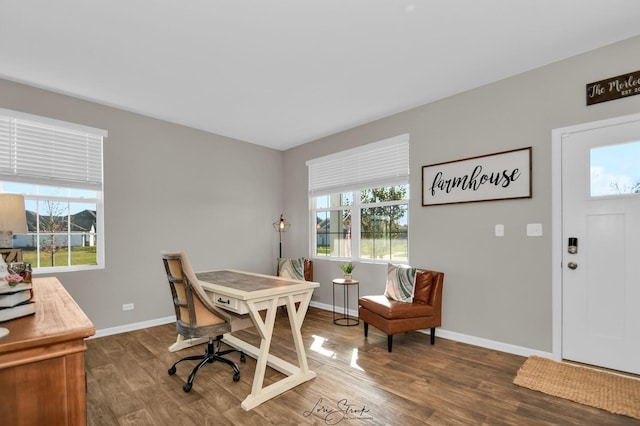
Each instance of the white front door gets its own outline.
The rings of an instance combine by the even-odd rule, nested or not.
[[[603,121],[594,127],[563,134],[561,138],[562,186],[562,358],[617,370],[640,374],[640,116],[631,121],[615,123]],[[577,241],[576,251],[569,248],[572,241]]]

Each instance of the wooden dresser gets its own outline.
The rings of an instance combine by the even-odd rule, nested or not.
[[[0,324],[11,332],[0,340],[0,403],[1,423],[7,425],[86,425],[86,386],[84,356],[86,350],[85,339],[95,334],[95,329],[92,323],[56,278],[38,278],[33,280],[33,288],[36,305],[35,315],[11,320]]]

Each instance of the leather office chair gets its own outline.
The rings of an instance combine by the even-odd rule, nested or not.
[[[430,328],[431,345],[435,344],[435,328],[441,326],[442,296],[444,273],[422,269],[416,269],[415,291],[412,303],[396,301],[384,295],[364,296],[359,299],[359,317],[364,323],[364,336],[367,337],[369,324],[386,333],[388,338],[388,352],[392,352],[393,335],[399,333]]]
[[[313,261],[306,258],[279,258],[277,266],[277,276],[281,276],[284,278],[297,279],[307,281],[313,281]]]
[[[199,337],[210,337],[204,354],[199,356],[189,356],[181,359],[174,363],[168,371],[169,375],[175,374],[177,364],[189,360],[200,360],[199,364],[194,367],[183,387],[184,392],[189,392],[192,387],[196,374],[204,365],[218,361],[228,364],[234,369],[233,381],[240,381],[240,371],[237,364],[223,356],[238,350],[234,349],[220,351],[222,335],[254,325],[248,315],[240,315],[220,309],[213,305],[198,281],[184,253],[178,252],[171,253],[163,252],[162,257],[170,287],[176,315],[176,327],[177,333],[188,339]],[[246,360],[245,354],[239,351],[241,363]],[[217,344],[214,349],[214,340]]]

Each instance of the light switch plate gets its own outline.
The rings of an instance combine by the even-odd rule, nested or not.
[[[542,228],[542,224],[538,223],[534,223],[530,224],[527,224],[527,236],[542,236],[543,234]]]
[[[498,237],[503,237],[504,235],[504,225],[502,224],[496,224],[495,227],[495,236]]]

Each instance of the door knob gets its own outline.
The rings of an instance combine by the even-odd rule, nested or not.
[[[574,270],[578,267],[577,263],[573,262],[569,262],[567,266],[569,267],[567,268]]]

